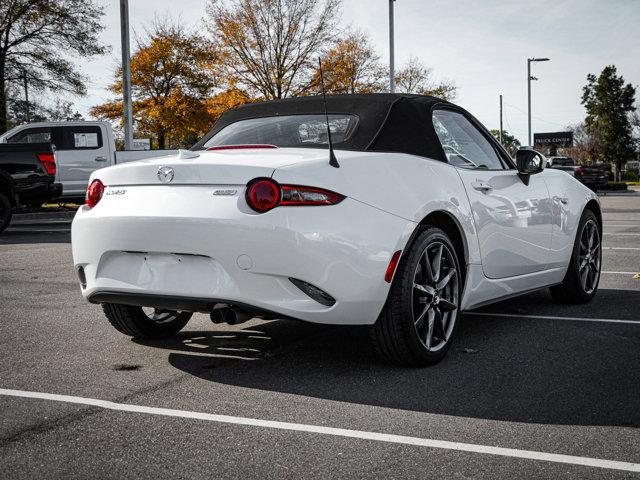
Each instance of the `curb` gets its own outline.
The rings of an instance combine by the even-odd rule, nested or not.
[[[62,212],[49,212],[27,213],[18,213],[13,215],[12,219],[16,221],[27,220],[72,220],[75,215],[76,211],[64,211]]]
[[[632,191],[600,191],[596,192],[598,196],[639,196],[640,192],[631,190]]]

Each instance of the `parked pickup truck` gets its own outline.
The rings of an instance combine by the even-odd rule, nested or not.
[[[548,157],[548,167],[566,171],[588,187],[595,191],[598,188],[607,184],[606,169],[602,166],[588,166],[576,165],[574,161],[569,157]]]
[[[0,144],[0,233],[8,226],[12,216],[12,211],[18,204],[41,204],[62,194],[62,185],[55,182],[57,170],[55,153],[51,143],[34,143],[30,144]]]
[[[107,122],[95,121],[70,121],[66,122],[43,122],[20,125],[0,135],[0,144],[31,143],[52,143],[55,148],[58,170],[56,180],[63,185],[63,198],[75,198],[84,197],[90,175],[95,170],[112,165],[141,159],[176,154],[177,150],[160,150],[116,151],[115,139],[111,125]]]

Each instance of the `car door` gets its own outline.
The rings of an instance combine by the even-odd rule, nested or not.
[[[64,188],[63,192],[64,196],[84,196],[91,173],[97,169],[108,166],[108,157],[107,146],[104,140],[100,127],[96,125],[66,125],[53,127],[56,147],[56,155],[60,172],[60,179]]]
[[[484,273],[487,277],[498,279],[527,274],[544,270],[548,264],[552,235],[552,215],[548,190],[543,178],[539,175],[531,175],[527,184],[522,180],[506,155],[485,130],[463,112],[440,108],[433,113],[434,126],[448,161],[456,167],[465,187],[472,209],[478,237]]]

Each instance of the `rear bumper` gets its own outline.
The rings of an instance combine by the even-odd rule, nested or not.
[[[216,305],[222,303],[227,304],[229,300],[220,299],[188,297],[132,293],[127,293],[103,291],[98,291],[86,299],[91,303],[99,304],[104,303],[110,303],[135,306],[151,306],[162,309],[208,313],[212,311]],[[235,302],[234,306],[250,312],[255,311],[260,314],[266,314],[270,317],[279,317],[278,313],[262,310],[256,311],[255,307],[251,305]]]
[[[63,195],[63,187],[62,183],[54,183],[52,184],[51,184],[49,189],[49,193],[52,198],[55,198]]]
[[[35,181],[33,182],[26,182],[18,183],[14,186],[14,190],[21,202],[27,201],[38,200],[46,201],[58,197],[62,195],[63,187],[61,183],[56,183],[49,181]]]
[[[415,227],[413,223],[348,198],[337,205],[325,207],[280,207],[259,216],[245,208],[242,195],[212,198],[211,188],[186,186],[171,190],[162,187],[143,187],[127,188],[126,199],[119,195],[107,196],[92,210],[81,206],[72,224],[72,244],[75,267],[83,267],[86,280],[82,293],[90,301],[154,306],[180,310],[207,311],[216,303],[232,303],[307,321],[332,324],[371,324],[375,321],[386,300],[389,286],[383,279],[392,253],[402,248]],[[290,277],[315,285],[336,299],[336,303],[328,308],[309,297],[291,282]],[[164,188],[164,195],[149,195],[152,189]]]

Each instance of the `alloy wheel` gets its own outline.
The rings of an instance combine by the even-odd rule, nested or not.
[[[580,282],[585,293],[589,294],[594,291],[598,283],[600,273],[601,263],[600,236],[597,224],[592,218],[585,223],[580,238],[579,271]]]
[[[421,255],[414,274],[412,294],[412,308],[414,325],[419,338],[424,347],[431,352],[437,351],[444,347],[450,338],[457,319],[458,309],[459,282],[457,278],[458,274],[453,254],[447,245],[438,241],[434,241],[427,246]]]

